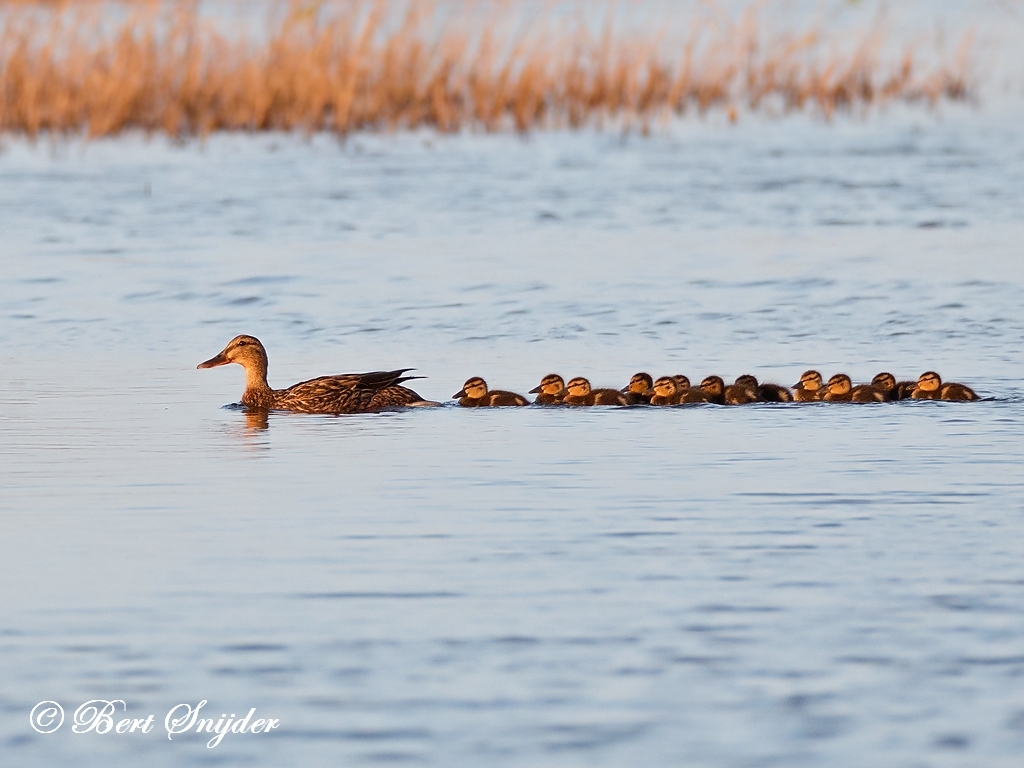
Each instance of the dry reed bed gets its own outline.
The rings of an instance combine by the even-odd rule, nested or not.
[[[682,20],[667,20],[656,29],[622,31],[609,5],[605,24],[593,28],[594,3],[584,13],[549,13],[531,19],[513,5],[464,2],[455,5],[409,0],[272,4],[267,25],[255,30],[211,18],[192,3],[0,4],[0,130],[34,136],[43,131],[109,135],[128,129],[161,131],[176,137],[226,130],[292,130],[345,132],[429,126],[447,132],[469,127],[493,130],[612,124],[645,130],[658,120],[693,109],[725,108],[734,120],[738,110],[816,110],[823,114],[898,100],[928,102],[966,98],[971,92],[968,37],[950,54],[918,44],[891,55],[894,45],[882,23],[855,34],[813,26],[797,33],[770,33],[753,7],[733,21],[712,8]]]

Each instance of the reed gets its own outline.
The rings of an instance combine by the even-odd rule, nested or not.
[[[225,130],[285,130],[349,132],[430,127],[447,132],[470,128],[525,131],[552,127],[609,126],[645,130],[677,114],[721,108],[733,119],[748,109],[776,114],[810,109],[830,118],[835,112],[899,101],[928,103],[968,98],[973,90],[969,36],[950,52],[919,44],[891,54],[896,44],[882,21],[855,33],[818,24],[796,31],[773,32],[753,6],[735,18],[704,5],[688,18],[660,20],[655,27],[621,24],[622,10],[593,3],[531,16],[512,3],[412,0],[356,0],[332,2],[270,2],[259,25],[218,16],[196,2],[0,2],[0,131],[34,136],[45,131],[105,136],[133,128],[183,137]],[[604,14],[604,22],[594,25],[597,10]]]

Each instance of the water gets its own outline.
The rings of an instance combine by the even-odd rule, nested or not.
[[[3,765],[360,765],[1017,766],[1024,749],[1024,536],[1022,343],[1024,152],[1019,109],[892,113],[866,120],[690,121],[649,139],[599,135],[357,137],[352,139],[226,136],[182,148],[139,138],[32,146],[10,139],[0,160],[0,231],[4,232],[0,336],[0,575],[0,749]],[[280,387],[317,374],[416,366],[423,396],[446,400],[470,374],[523,393],[551,370],[621,387],[633,372],[740,375],[791,384],[810,366],[866,380],[883,368],[909,378],[928,368],[977,387],[985,402],[654,409],[468,411],[452,408],[340,418],[272,413],[265,424],[224,406],[241,396],[240,369],[194,370],[238,332],[257,334],[270,350],[270,382]],[[162,718],[173,705],[207,699],[207,712],[280,718],[270,735],[230,735],[213,750],[195,733],[167,741]],[[129,717],[157,716],[151,734],[71,734],[73,709],[89,699],[125,699]],[[28,712],[44,698],[62,703],[69,721],[51,736],[30,730]]]

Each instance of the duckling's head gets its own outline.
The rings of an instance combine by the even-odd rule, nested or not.
[[[652,388],[644,394],[656,395],[663,397],[671,397],[677,394],[678,390],[676,382],[673,377],[665,376],[657,379],[653,384]]]
[[[554,374],[549,374],[543,378],[540,385],[530,390],[530,394],[539,394],[541,393],[554,396],[559,394],[566,387],[563,379],[560,375]]]
[[[877,388],[884,392],[888,392],[895,388],[896,382],[894,375],[888,372],[883,372],[876,375],[872,380],[871,384]]]
[[[486,382],[481,377],[472,377],[465,382],[462,389],[453,396],[454,399],[468,398],[473,399],[480,399],[486,396],[488,390]]]
[[[267,354],[262,344],[257,338],[247,335],[239,335],[234,338],[219,354],[212,358],[199,364],[197,369],[205,369],[233,363],[241,364],[247,370],[266,375],[267,365]]]
[[[819,389],[823,386],[823,380],[821,374],[814,370],[808,370],[803,373],[798,384],[794,385],[797,388],[801,388],[807,391],[815,391]]]
[[[830,378],[826,385],[827,393],[834,395],[844,395],[850,392],[852,388],[852,381],[848,375],[844,374],[836,374]]]
[[[718,376],[708,376],[701,382],[700,387],[705,393],[713,397],[716,397],[724,395],[725,384],[722,378]]]
[[[933,371],[924,372],[918,379],[917,388],[923,391],[935,391],[939,389],[942,383],[939,374]]]
[[[591,393],[591,383],[585,378],[581,377],[577,377],[572,379],[566,384],[565,393],[570,396],[579,397],[585,397]]]
[[[687,376],[683,375],[674,375],[673,378],[676,384],[677,392],[682,392],[690,388],[691,384]]]
[[[745,375],[738,376],[734,383],[735,385],[753,389],[756,390],[759,386],[759,382],[753,375],[745,374]]]
[[[645,394],[653,386],[654,382],[653,378],[646,372],[641,372],[633,375],[627,387],[623,392],[628,392],[641,395]]]

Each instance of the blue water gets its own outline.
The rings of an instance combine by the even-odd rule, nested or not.
[[[852,119],[682,123],[653,138],[584,134],[322,138],[220,136],[182,147],[137,138],[35,146],[9,139],[0,160],[0,467],[0,752],[2,765],[356,765],[1019,766],[1024,749],[1024,390],[1020,378],[1024,317],[1024,144],[1017,112],[954,110]],[[882,369],[910,378],[929,368],[977,388],[985,402],[574,410],[448,408],[341,418],[273,413],[265,424],[225,406],[241,396],[241,369],[194,370],[240,332],[258,335],[270,351],[270,382],[279,387],[319,374],[415,366],[422,395],[446,401],[471,374],[523,393],[551,371],[621,387],[633,372],[741,375],[792,384],[806,367],[866,380]],[[194,733],[168,740],[162,720],[173,705],[206,701],[206,712],[279,718],[272,734],[230,734],[214,749]],[[73,710],[90,699],[124,699],[128,717],[156,716],[152,733],[72,734]],[[56,734],[36,734],[28,712],[43,699],[61,703],[68,719]]]

